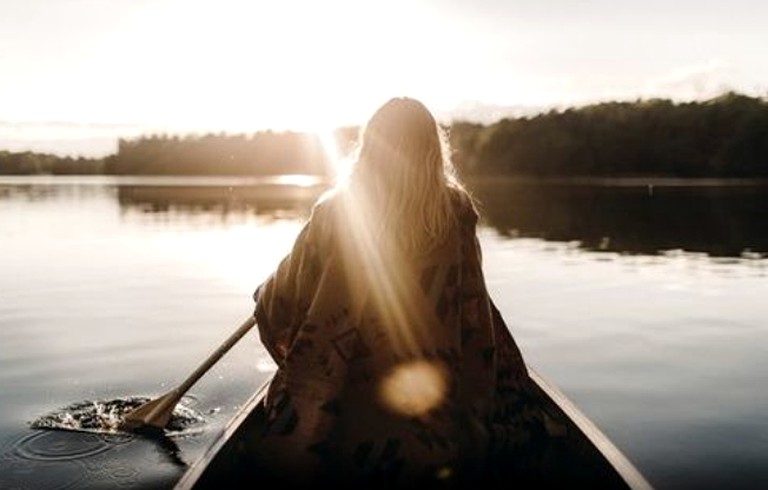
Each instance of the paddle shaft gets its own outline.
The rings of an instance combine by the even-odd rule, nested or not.
[[[164,428],[168,422],[172,412],[177,403],[190,388],[225,354],[257,323],[252,315],[189,376],[177,387],[167,393],[136,408],[125,416],[121,427],[126,430],[130,430],[145,426]]]
[[[227,352],[256,324],[255,318],[251,316],[220,346],[182,383],[175,390],[179,399]]]

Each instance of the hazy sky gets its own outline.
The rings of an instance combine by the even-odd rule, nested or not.
[[[374,2],[347,0],[0,0],[0,149],[30,148],[67,153],[101,154],[114,151],[116,134],[128,136],[149,131],[253,131],[264,127],[310,129],[362,122],[378,104],[395,95],[417,96],[442,117],[470,117],[487,121],[521,107],[541,108],[603,100],[660,96],[684,100],[706,98],[730,89],[753,94],[768,95],[768,2],[753,0],[610,1],[606,0],[393,0]]]

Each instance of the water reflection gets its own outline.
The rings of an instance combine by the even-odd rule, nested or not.
[[[102,176],[72,177],[30,176],[16,177],[0,176],[0,201],[9,203],[54,201],[63,199],[72,200],[93,197],[115,197],[121,211],[151,214],[175,213],[191,215],[201,213],[217,215],[223,217],[234,215],[282,216],[295,218],[307,215],[313,203],[328,187],[328,183],[318,177],[302,175],[286,175],[249,178],[237,177],[188,177],[182,176],[164,177],[128,176],[114,177]]]
[[[588,249],[630,253],[653,254],[669,250],[681,250],[706,253],[715,256],[759,258],[768,250],[768,228],[763,225],[768,216],[768,186],[761,184],[722,185],[714,182],[699,186],[670,183],[658,185],[623,183],[619,185],[606,185],[597,181],[573,183],[553,183],[477,182],[469,186],[482,204],[482,213],[489,225],[508,237],[534,237],[557,241],[579,241],[581,246]]]
[[[768,217],[768,185],[762,182],[672,181],[590,181],[539,183],[528,181],[495,180],[470,182],[469,187],[480,203],[485,223],[507,238],[525,237],[573,243],[583,249],[650,255],[676,250],[705,253],[712,256],[760,259],[768,253],[768,228],[762,225]],[[63,197],[80,198],[106,192],[114,193],[122,214],[193,216],[201,214],[224,221],[233,216],[250,216],[300,218],[307,216],[313,203],[328,187],[324,182],[304,176],[291,179],[166,177],[111,177],[75,179],[0,180],[0,201],[35,201],[57,199]]]
[[[104,186],[88,185],[60,185],[56,182],[48,183],[37,183],[27,180],[21,180],[22,184],[15,184],[9,179],[0,177],[0,202],[4,201],[9,202],[15,201],[28,202],[48,201],[63,198],[79,198],[99,196],[103,195],[106,189]]]
[[[650,255],[672,251],[700,252],[715,256],[760,259],[768,252],[768,228],[761,225],[768,216],[768,187],[760,185],[719,186],[631,185],[614,186],[591,183],[572,184],[492,183],[471,183],[471,189],[481,205],[485,223],[507,237],[534,237],[551,241],[575,243],[583,249]],[[326,188],[320,185],[304,186],[270,184],[241,186],[119,186],[117,192],[121,210],[145,213],[204,213],[218,216],[223,220],[235,214],[298,218],[308,215],[312,204]]]
[[[138,211],[144,213],[186,212],[190,213],[203,212],[220,216],[223,219],[232,214],[250,214],[276,216],[299,217],[307,215],[313,203],[325,189],[322,185],[307,186],[276,184],[241,186],[197,186],[193,187],[181,186],[139,186],[131,185],[118,187],[117,198],[122,211]]]

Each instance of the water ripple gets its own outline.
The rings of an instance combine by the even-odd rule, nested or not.
[[[109,450],[112,446],[96,434],[90,434],[82,432],[67,433],[51,431],[40,431],[31,433],[17,441],[14,448],[14,453],[23,459],[41,461],[64,461],[81,459],[95,455]]]

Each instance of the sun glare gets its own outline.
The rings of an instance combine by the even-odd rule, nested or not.
[[[317,129],[314,131],[320,141],[330,166],[331,173],[335,179],[342,180],[348,177],[352,169],[353,161],[351,155],[346,155],[342,154],[335,136],[335,129],[329,126]]]
[[[392,96],[410,95],[439,105],[456,95],[441,82],[440,72],[424,66],[424,59],[431,59],[439,66],[449,50],[430,50],[424,42],[423,19],[434,17],[422,4],[397,1],[390,4],[365,5],[349,0],[268,2],[186,2],[182,0],[159,0],[136,8],[134,15],[121,20],[116,32],[97,48],[99,67],[106,63],[109,73],[120,73],[114,84],[125,92],[115,102],[123,118],[165,131],[205,131],[250,132],[264,129],[305,131],[322,126],[328,128],[360,124],[379,105]],[[384,26],[400,24],[398,36],[391,37]],[[331,11],[346,12],[358,19],[350,23],[345,16],[329,15]],[[116,110],[111,107],[95,110],[107,118]],[[141,70],[125,70],[123,62],[140,64]],[[169,70],[169,53],[173,53],[173,69]],[[163,73],[163,77],[147,77],[146,73]],[[397,13],[407,8],[408,16],[402,17]],[[200,35],[200,26],[205,26],[206,36]]]
[[[418,416],[423,415],[434,409],[442,402],[446,395],[447,385],[444,372],[437,366],[426,361],[416,361],[398,366],[385,378],[380,387],[380,394],[383,404],[390,409],[398,413],[409,416]]]
[[[323,184],[322,179],[314,175],[296,174],[286,174],[275,176],[272,182],[279,185],[288,186],[293,186],[305,188],[312,187]]]
[[[509,56],[510,43],[471,23],[443,2],[396,0],[377,2],[290,0],[271,2],[240,0],[215,1],[155,0],[125,3],[118,16],[98,22],[103,32],[88,43],[84,37],[61,62],[62,76],[55,81],[60,90],[45,90],[37,83],[24,83],[18,97],[8,99],[4,110],[18,120],[67,121],[84,124],[85,137],[54,127],[35,137],[76,141],[95,138],[90,125],[107,124],[103,138],[134,137],[139,134],[248,133],[270,129],[276,131],[359,125],[388,98],[405,95],[420,99],[444,120],[457,116],[472,117],[477,111],[459,111],[463,104],[478,103],[479,111],[492,110],[494,104],[535,104],[554,94],[568,82],[542,83],[541,79],[526,76],[525,66],[494,62]],[[459,71],[453,68],[457,56],[466,62]],[[39,100],[39,104],[23,104],[27,100]]]

